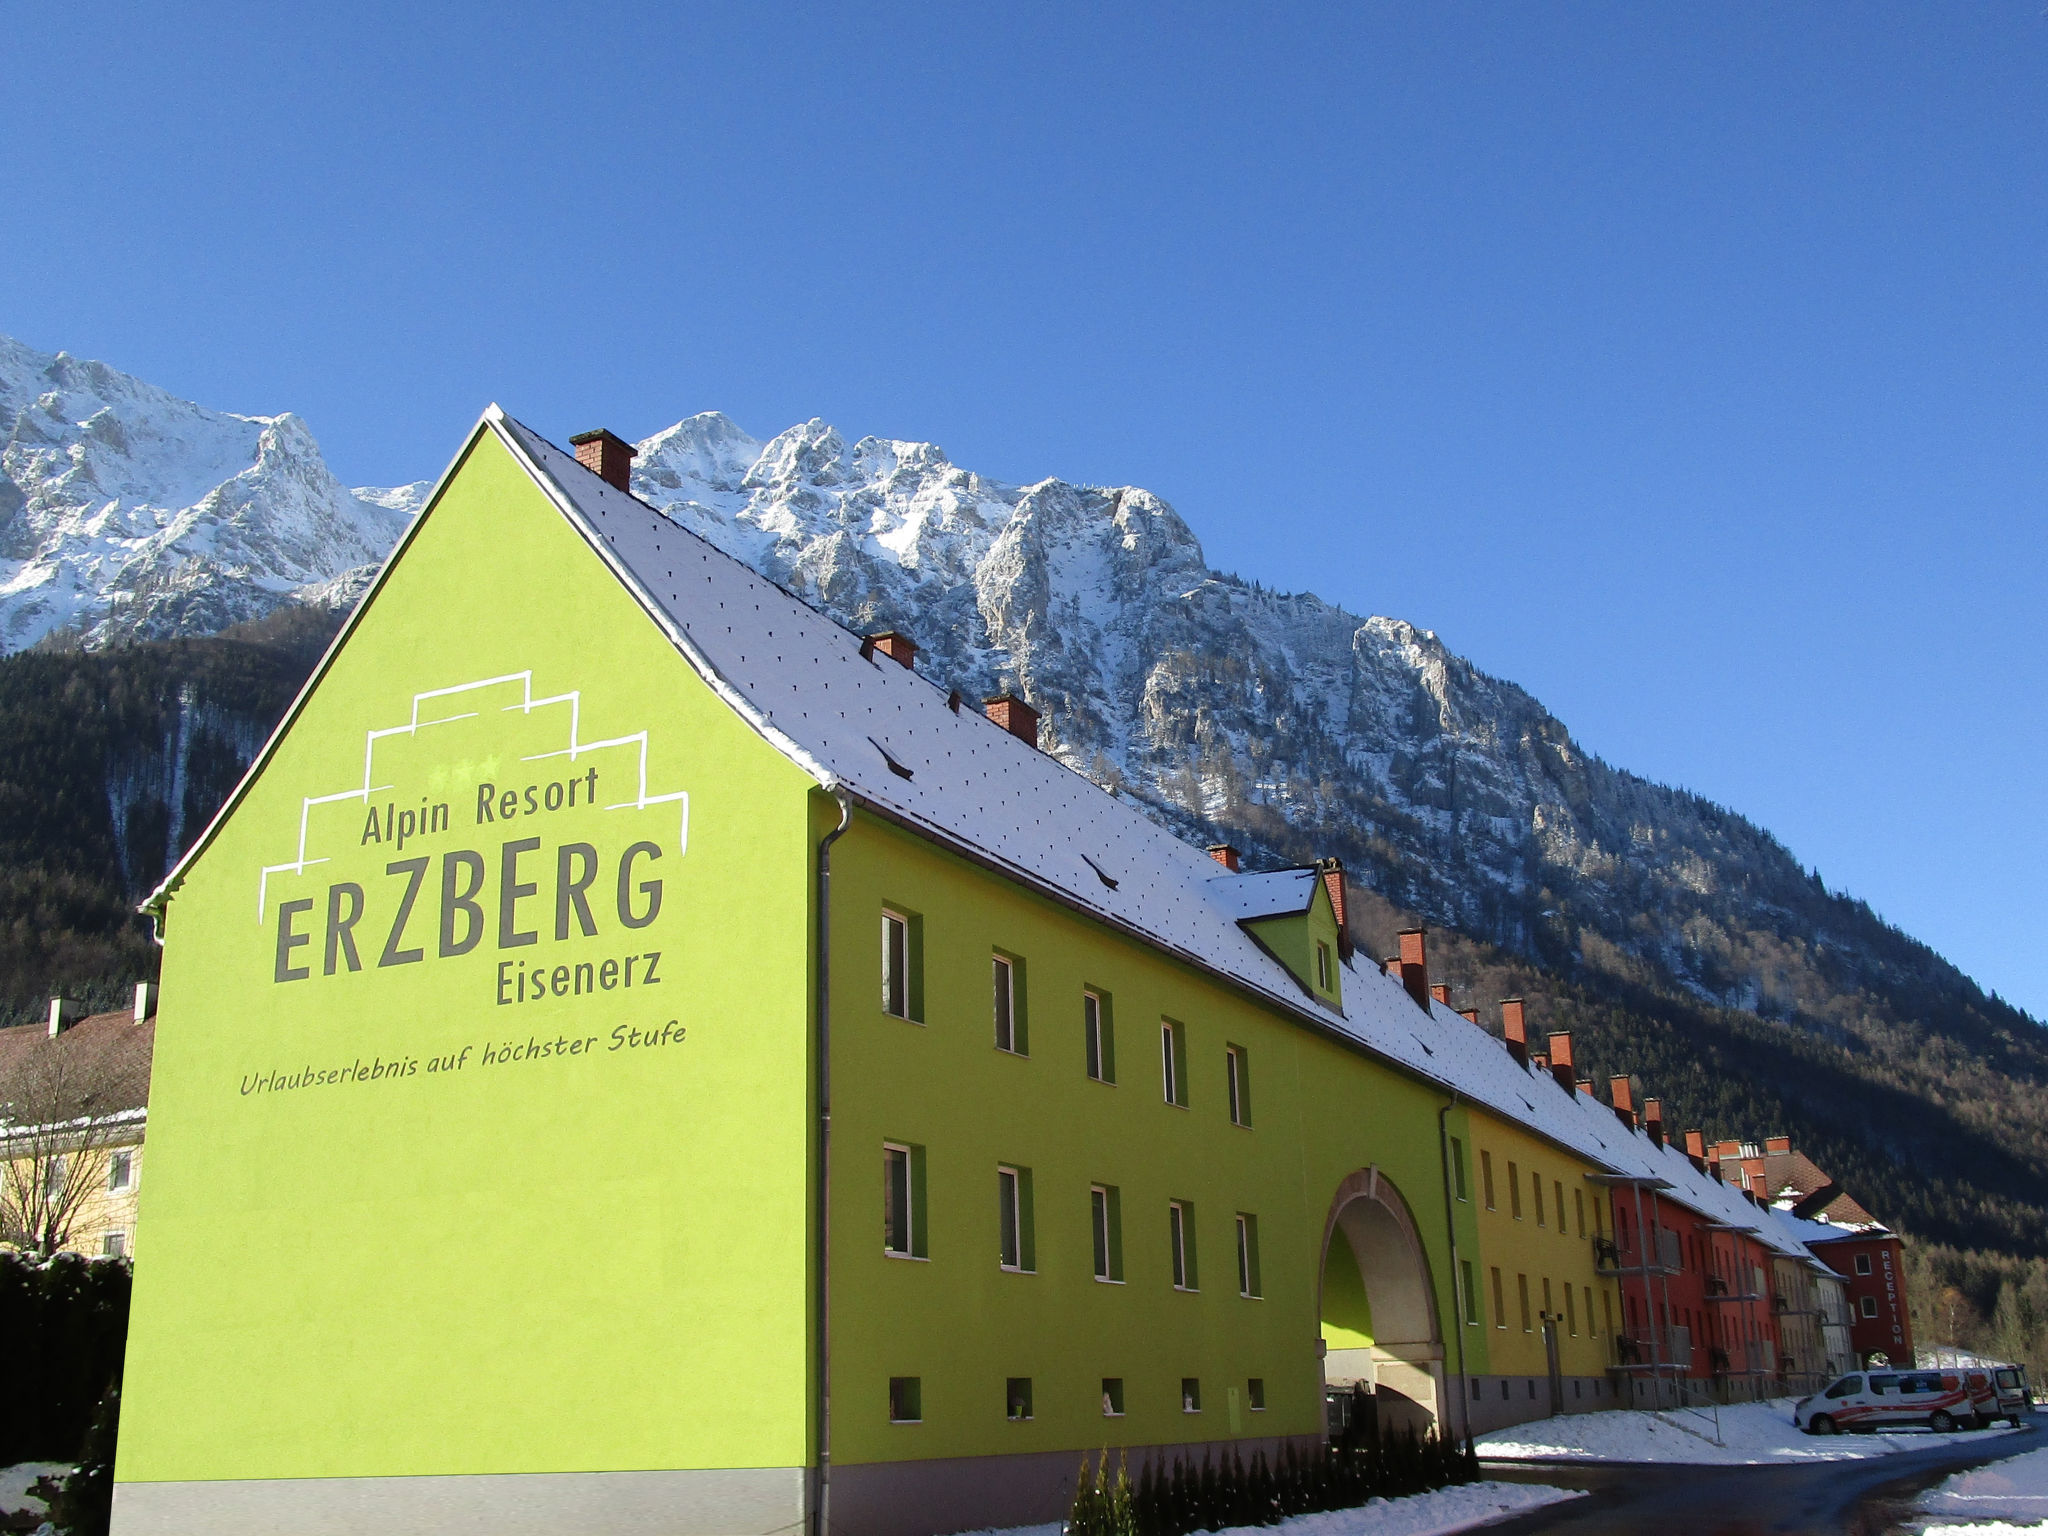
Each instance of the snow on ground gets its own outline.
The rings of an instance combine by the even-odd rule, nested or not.
[[[1967,1531],[1976,1536],[2009,1531],[2048,1532],[2048,1448],[1954,1474],[1922,1496],[1917,1505],[1918,1511],[1953,1520],[1959,1517],[1969,1523],[1936,1525],[1928,1530]]]
[[[1534,1421],[1478,1437],[1477,1449],[1481,1459],[1756,1465],[1862,1459],[2012,1433],[2008,1426],[1944,1435],[1913,1429],[1827,1437],[1809,1436],[1792,1426],[1792,1398],[1721,1407],[1717,1427],[1711,1412],[1616,1410]]]
[[[2020,1525],[2003,1521],[1973,1522],[1962,1524],[1935,1524],[1922,1529],[1918,1536],[2044,1536],[2048,1531],[2048,1522],[2032,1523]]]
[[[63,1478],[73,1470],[71,1464],[28,1462],[0,1468],[0,1515],[23,1512],[41,1515],[47,1512],[46,1504],[27,1491],[41,1477]]]
[[[1293,1517],[1274,1526],[1233,1528],[1219,1536],[1447,1536],[1560,1501],[1585,1496],[1581,1492],[1537,1485],[1484,1482],[1446,1487],[1423,1494],[1393,1499],[1374,1499],[1358,1508]],[[1061,1524],[1050,1524],[962,1534],[966,1536],[1060,1536]]]

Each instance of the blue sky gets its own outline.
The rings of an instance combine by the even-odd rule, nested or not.
[[[1219,567],[1430,627],[1484,668],[1523,683],[1608,760],[1728,803],[2005,996],[2048,1018],[2044,500],[2048,502],[2048,23],[2037,0],[1958,6],[1432,4],[1403,7],[729,7],[11,7],[1,45],[11,150],[0,162],[0,332],[108,361],[213,407],[305,415],[343,478],[381,484],[431,475],[490,398],[556,436],[600,423],[633,437],[718,407],[761,436],[816,414],[850,431],[932,440],[984,474],[1146,485],[1177,504]]]

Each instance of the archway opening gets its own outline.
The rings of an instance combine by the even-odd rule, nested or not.
[[[1370,1394],[1371,1409],[1382,1429],[1423,1429],[1439,1421],[1444,1405],[1444,1353],[1428,1262],[1407,1204],[1393,1184],[1373,1168],[1346,1178],[1332,1203],[1326,1228],[1319,1301],[1326,1395],[1336,1400],[1332,1429],[1340,1428],[1353,1388],[1362,1387]]]

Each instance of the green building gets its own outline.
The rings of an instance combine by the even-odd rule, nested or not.
[[[625,493],[624,445],[605,434],[561,451],[492,408],[226,808],[152,901],[165,943],[146,1196],[117,1471],[116,1533],[775,1532],[805,1527],[904,1536],[1057,1517],[1083,1449],[1310,1443],[1323,1432],[1325,1384],[1355,1381],[1462,1430],[1508,1343],[1480,1319],[1476,1137],[1509,1125],[1581,1187],[1577,1095],[1518,1109],[1537,1088],[1483,1032],[1347,951],[1334,868],[1238,873],[1039,750],[1022,701],[967,702],[917,673],[903,637],[856,637]],[[1593,1286],[1592,1245],[1565,1237],[1561,1203],[1547,1265]],[[1574,1328],[1567,1374],[1601,1378],[1607,1341]]]

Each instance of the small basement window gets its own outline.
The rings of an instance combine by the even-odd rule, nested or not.
[[[1033,1395],[1031,1378],[1006,1378],[1006,1417],[1013,1422],[1027,1421],[1033,1418]]]
[[[1182,1378],[1181,1389],[1182,1412],[1191,1414],[1201,1412],[1201,1394],[1199,1377]]]
[[[1102,1412],[1104,1417],[1123,1417],[1125,1412],[1124,1382],[1122,1378],[1102,1378],[1101,1386]]]
[[[892,1423],[921,1423],[921,1377],[891,1377],[888,1384],[889,1418]]]
[[[1247,1382],[1247,1400],[1250,1411],[1261,1412],[1266,1409],[1264,1378],[1249,1378]]]

